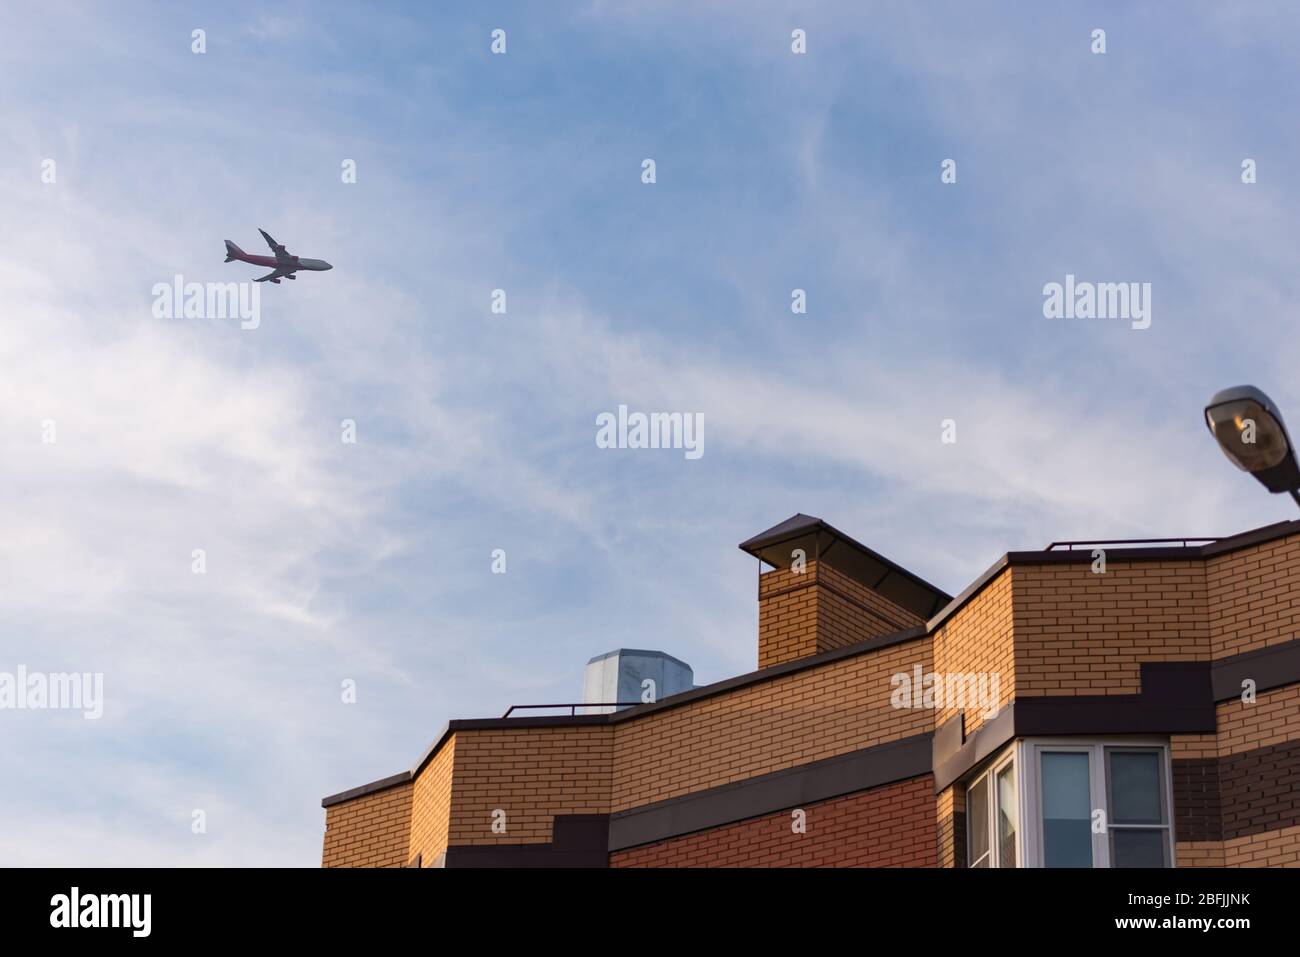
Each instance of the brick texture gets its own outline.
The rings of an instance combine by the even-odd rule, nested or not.
[[[1220,842],[1195,843],[1178,841],[1176,845],[1176,860],[1178,868],[1213,867],[1225,867],[1224,845]]]
[[[1216,707],[1217,735],[1176,736],[1172,739],[1174,816],[1180,866],[1257,866],[1273,862],[1288,864],[1293,849],[1290,834],[1300,823],[1300,685],[1260,693],[1253,704],[1234,699]]]
[[[614,725],[614,764],[611,809],[616,811],[784,769],[933,730],[933,711],[919,708],[895,709],[890,702],[894,673],[910,673],[914,664],[930,667],[930,642],[919,639],[827,664]]]
[[[327,808],[322,867],[403,867],[407,862],[413,789],[410,782]]]
[[[1197,561],[1175,562],[1109,562],[1104,574],[1093,573],[1091,563],[1017,566],[1013,568],[1015,616],[1015,689],[1018,696],[1128,694],[1140,692],[1140,662],[1205,660],[1210,657],[1204,564]]]
[[[414,783],[412,812],[409,833],[408,861],[418,856],[423,867],[434,866],[447,847],[449,834],[450,812],[456,745],[456,736],[452,735],[422,770]]]
[[[538,727],[515,730],[459,730],[456,735],[455,779],[451,797],[449,841],[450,845],[550,843],[553,819],[556,814],[593,814],[609,812],[613,738],[612,726],[590,725],[571,727]],[[494,810],[505,811],[505,833],[495,833],[492,829]]]
[[[1300,538],[1300,534],[1211,559],[1206,564],[1211,651],[1215,659],[1258,649],[1290,640],[1300,635]]]
[[[936,803],[936,818],[937,866],[947,868],[962,868],[966,866],[966,841],[965,786],[961,784],[944,789],[938,796]]]
[[[792,569],[774,570],[761,575],[759,581],[759,623],[758,666],[762,668],[842,647],[923,624],[923,619],[886,599],[825,563],[810,560],[802,573]]]
[[[1300,740],[1300,684],[1258,694],[1253,705],[1237,699],[1219,704],[1216,710],[1220,756]]]
[[[1200,843],[1222,841],[1222,804],[1220,792],[1219,761],[1211,758],[1172,760],[1173,821],[1176,842]]]
[[[933,867],[936,863],[935,820],[933,810],[933,778],[927,776],[804,806],[806,833],[794,833],[792,812],[788,810],[612,854],[610,864],[616,867]]]
[[[1014,699],[1017,685],[1015,645],[1013,639],[1013,576],[1005,569],[996,579],[938,629],[934,637],[934,670],[941,674],[997,674],[999,709]],[[981,708],[964,707],[966,734],[972,734],[985,720]],[[937,709],[936,722],[942,724],[955,717],[959,709],[956,702],[946,701]]]
[[[1231,839],[1300,825],[1300,740],[1228,755],[1220,761],[1219,774],[1221,785],[1222,831],[1225,838]]]
[[[1300,826],[1292,826],[1285,829],[1265,832],[1224,842],[1223,849],[1225,867],[1300,867]]]

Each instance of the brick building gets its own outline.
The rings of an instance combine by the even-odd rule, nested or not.
[[[609,714],[452,720],[411,770],[327,798],[323,864],[329,866],[1298,866],[1300,854],[1300,522],[1281,523],[1225,539],[1115,547],[1104,543],[1007,554],[954,599],[818,519],[798,515],[740,545],[760,560],[758,671]]]

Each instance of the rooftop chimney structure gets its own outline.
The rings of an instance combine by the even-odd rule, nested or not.
[[[739,547],[760,560],[758,667],[764,668],[921,626],[952,600],[949,595],[817,518],[799,513],[742,543]]]

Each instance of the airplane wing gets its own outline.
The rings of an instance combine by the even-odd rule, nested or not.
[[[259,228],[259,231],[266,242],[278,259],[289,258],[286,247],[276,242],[266,231]]]
[[[266,275],[255,280],[257,282],[269,281],[278,284],[281,278],[286,277],[294,278],[292,269],[288,269],[277,267],[274,271]]]

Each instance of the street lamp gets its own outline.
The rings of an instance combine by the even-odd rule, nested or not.
[[[1205,409],[1206,424],[1227,458],[1239,468],[1252,474],[1273,493],[1287,492],[1300,505],[1300,467],[1280,413],[1270,399],[1260,390],[1252,386],[1237,386],[1216,393]]]

